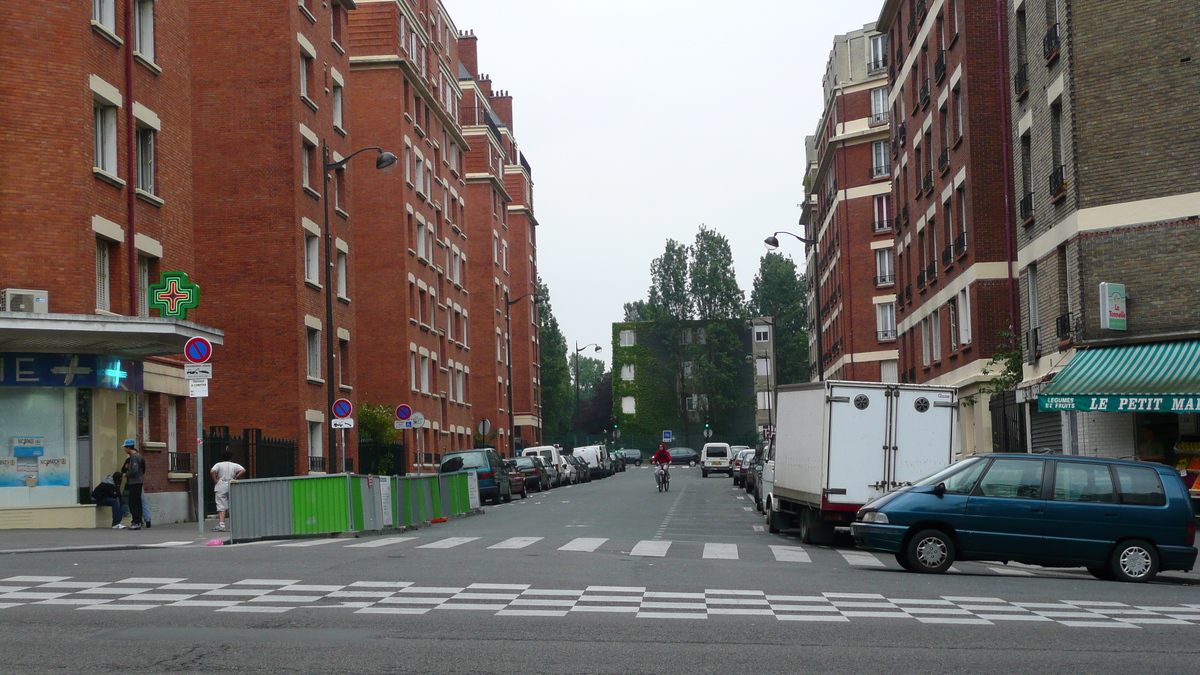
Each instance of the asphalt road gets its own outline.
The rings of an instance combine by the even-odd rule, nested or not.
[[[1096,581],[1082,571],[961,563],[944,576],[906,574],[891,558],[842,547],[801,546],[793,537],[766,534],[751,501],[724,477],[701,478],[699,471],[676,467],[671,492],[655,492],[649,469],[632,469],[605,480],[529,496],[473,516],[398,536],[267,542],[218,547],[184,546],[151,550],[27,554],[0,556],[0,672],[380,672],[681,673],[710,672],[1037,672],[1094,671],[1176,672],[1193,667],[1200,642],[1200,575],[1171,574],[1148,586]]]

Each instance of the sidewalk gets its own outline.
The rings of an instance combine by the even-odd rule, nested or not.
[[[195,522],[156,525],[150,529],[133,530],[91,529],[26,529],[0,530],[0,554],[95,550],[97,551],[168,547],[199,543],[218,538],[228,541],[229,532],[211,532],[216,523],[216,519],[205,522],[206,528],[202,536]]]

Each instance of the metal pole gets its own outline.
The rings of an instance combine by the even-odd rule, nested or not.
[[[575,383],[575,403],[572,424],[573,432],[578,432],[578,418],[580,394],[579,373],[579,347],[576,340],[575,359],[575,371],[574,375]]]
[[[509,292],[505,290],[505,301],[506,305],[505,312],[506,323],[505,356],[507,364],[508,381],[507,386],[507,403],[509,422],[508,434],[510,449],[510,456],[515,457],[515,438],[514,429],[515,421],[513,407],[513,395],[511,349],[511,307],[513,303],[509,299]]]
[[[203,398],[199,396],[196,400],[197,456],[197,480],[196,485],[197,497],[198,531],[202,536],[204,532],[204,508],[205,486],[203,479],[204,461],[203,409]]]
[[[345,429],[339,429],[339,440],[339,472],[346,472],[345,453]]]
[[[326,372],[327,404],[325,413],[328,420],[332,419],[333,407],[335,399],[334,382],[334,328],[333,324],[332,275],[333,262],[331,258],[332,237],[330,231],[328,189],[330,180],[329,171],[329,150],[326,142],[322,140],[322,167],[323,181],[322,198],[324,213],[325,300]],[[328,456],[331,464],[336,461],[336,437],[331,423],[327,423],[328,429]],[[337,473],[341,471],[330,471],[326,468],[328,473]]]

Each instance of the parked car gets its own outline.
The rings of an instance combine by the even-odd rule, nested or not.
[[[894,553],[899,563],[910,572],[943,573],[957,560],[1013,561],[1052,567],[1085,566],[1096,578],[1145,583],[1162,570],[1191,570],[1196,560],[1194,511],[1187,488],[1172,467],[1142,462],[1066,456],[1043,457],[995,455],[969,457],[911,485],[888,493],[862,506],[852,527],[853,537],[862,548]]]
[[[586,461],[592,478],[604,478],[611,474],[611,460],[604,446],[598,445],[584,446],[575,448],[573,454],[578,457]]]
[[[754,455],[754,450],[746,448],[736,452],[732,465],[732,472],[733,484],[736,486],[744,485],[746,478],[748,469]]]
[[[508,461],[513,462],[518,469],[524,476],[525,487],[529,490],[543,491],[548,488],[545,478],[545,467],[540,457],[529,457],[521,456]]]
[[[524,474],[517,465],[515,459],[508,459],[503,462],[508,474],[511,486],[512,494],[519,494],[522,499],[527,498],[527,488]]]
[[[610,451],[611,464],[613,467],[614,472],[624,472],[626,469],[626,464],[624,455],[616,451]]]
[[[522,451],[522,456],[536,456],[541,458],[546,465],[546,469],[548,473],[548,485],[551,487],[562,484],[562,478],[560,474],[558,460],[560,453],[559,447],[551,446],[538,446],[534,447],[526,448]]]
[[[759,482],[758,478],[761,474],[762,463],[765,451],[757,451],[747,460],[743,462],[746,469],[743,485],[747,493],[757,495]]]
[[[705,478],[711,473],[725,473],[731,476],[733,475],[730,447],[727,443],[706,443],[703,447],[701,453],[702,474]]]
[[[463,470],[473,469],[477,470],[478,487],[481,500],[491,500],[493,504],[499,504],[501,500],[508,502],[512,500],[513,488],[508,473],[495,450],[488,448],[452,452],[444,454],[439,469],[439,473],[451,473]]]
[[[591,476],[589,468],[586,462],[581,458],[574,455],[568,455],[567,458],[574,466],[578,477],[579,477],[578,482],[591,482]]]
[[[677,447],[668,449],[671,456],[671,465],[686,465],[694,467],[699,463],[700,455],[694,449],[686,447]]]
[[[560,454],[558,459],[559,465],[559,472],[561,479],[561,484],[570,485],[578,483],[580,480],[575,464],[571,462],[566,454]]]
[[[641,466],[643,460],[641,451],[636,449],[624,449],[616,451],[623,456],[626,465],[633,464],[636,466]]]

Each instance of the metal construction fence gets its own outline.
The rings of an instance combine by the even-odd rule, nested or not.
[[[401,476],[376,476],[348,474],[270,478],[233,481],[230,487],[231,537],[234,541],[264,538],[394,529],[466,513],[480,504],[473,472],[464,471],[455,473]]]

